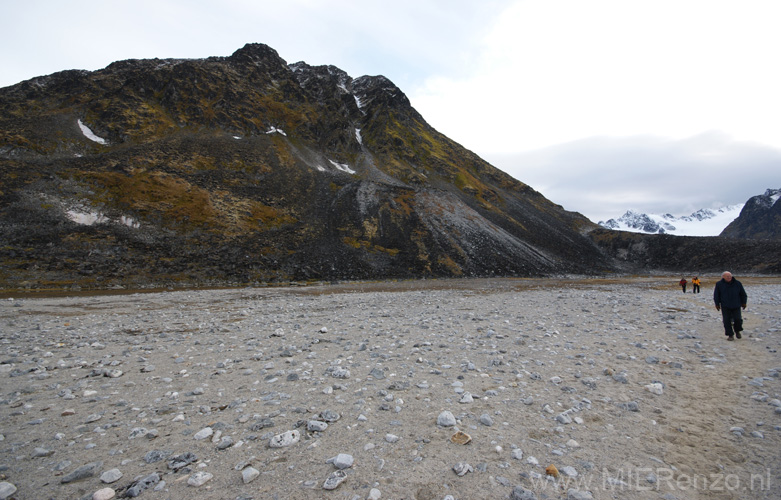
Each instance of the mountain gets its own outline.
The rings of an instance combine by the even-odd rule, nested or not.
[[[670,214],[647,214],[629,210],[623,215],[617,219],[610,219],[606,221],[598,221],[600,226],[610,229],[653,234],[668,234],[686,236],[718,236],[728,224],[737,218],[744,204],[737,204],[715,209],[701,209],[687,216],[676,217]]]
[[[0,90],[0,283],[12,287],[171,286],[325,280],[463,276],[524,276],[612,268],[611,261],[586,235],[595,225],[579,214],[566,211],[433,129],[411,105],[404,93],[384,76],[364,76],[354,79],[336,67],[286,63],[271,47],[250,43],[230,56],[191,60],[122,60],[96,72],[71,70],[26,81]]]
[[[229,56],[187,60],[163,59],[119,61],[95,72],[73,70],[42,76],[0,90],[0,289],[44,289],[227,286],[309,281],[491,276],[527,276],[637,272],[650,269],[684,269],[696,262],[717,270],[736,259],[744,271],[781,272],[781,243],[767,242],[750,247],[725,237],[697,243],[681,254],[679,241],[627,238],[623,232],[603,230],[579,213],[569,212],[430,127],[399,88],[382,75],[353,78],[335,66],[311,66],[303,62],[288,64],[270,46],[249,43]]]
[[[732,238],[767,239],[781,239],[781,204],[779,200],[781,196],[781,189],[767,189],[764,194],[755,196],[749,199],[743,207],[738,217],[733,221],[721,232],[721,236]]]

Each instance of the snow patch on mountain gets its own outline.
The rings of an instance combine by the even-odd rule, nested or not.
[[[744,204],[737,204],[715,209],[701,209],[687,216],[676,217],[670,214],[646,214],[633,210],[629,210],[619,218],[606,221],[599,221],[599,225],[609,229],[643,233],[669,234],[683,236],[718,236],[728,224],[739,216]]]
[[[105,139],[98,136],[86,125],[79,119],[77,122],[84,136],[89,139],[97,143],[102,145],[106,145],[108,143]]]

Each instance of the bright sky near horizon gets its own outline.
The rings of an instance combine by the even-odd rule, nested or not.
[[[781,42],[781,2],[774,0],[401,0],[273,0],[138,0],[133,2],[32,0],[21,2],[3,1],[4,28],[0,34],[0,87],[65,69],[98,70],[117,60],[133,58],[200,58],[229,55],[249,41],[271,45],[288,63],[333,64],[354,77],[381,74],[395,82],[432,126],[565,208],[581,212],[595,221],[619,216],[627,209],[685,216],[697,209],[744,202],[768,188],[781,188],[781,68],[776,59]]]

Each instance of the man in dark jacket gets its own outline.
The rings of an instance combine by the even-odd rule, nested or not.
[[[747,295],[742,285],[738,280],[734,279],[730,272],[725,271],[722,275],[722,279],[716,283],[714,290],[714,300],[716,309],[722,311],[723,322],[725,333],[729,341],[734,340],[734,335],[740,340],[743,328],[742,323],[741,308],[745,310],[747,303]]]

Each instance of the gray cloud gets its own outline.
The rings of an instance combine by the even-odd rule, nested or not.
[[[781,188],[781,150],[756,143],[736,141],[721,132],[714,131],[679,140],[673,140],[650,136],[622,137],[593,137],[525,153],[483,155],[485,159],[519,180],[530,185],[551,200],[569,210],[581,212],[595,222],[619,216],[631,208],[650,213],[671,213],[675,215],[687,215],[694,210],[744,202],[752,196],[763,193],[767,188]]]

